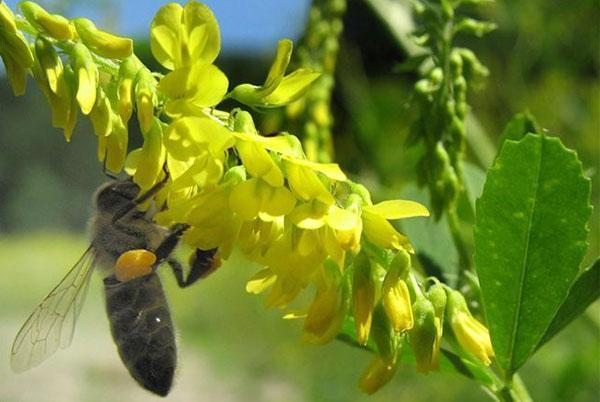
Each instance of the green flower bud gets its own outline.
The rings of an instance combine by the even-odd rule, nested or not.
[[[431,302],[434,307],[436,317],[440,320],[440,323],[443,328],[445,308],[446,310],[447,297],[445,287],[440,283],[436,283],[430,287],[427,293],[427,297]]]
[[[353,284],[352,288],[353,300],[353,309],[357,338],[357,343],[365,345],[368,340],[371,327],[375,297],[375,287],[372,272],[371,264],[367,256],[364,252],[360,252],[355,258],[353,264]]]
[[[410,340],[415,358],[418,372],[427,373],[430,371],[435,371],[439,369],[439,358],[441,335],[441,324],[435,313],[435,308],[432,302],[424,297],[418,297],[413,307],[415,318],[414,328],[409,332]]]

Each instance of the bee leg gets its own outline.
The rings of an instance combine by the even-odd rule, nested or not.
[[[147,191],[143,194],[132,201],[126,204],[120,211],[116,212],[113,216],[113,223],[114,223],[134,209],[139,205],[143,203],[158,193],[162,188],[166,182],[169,176],[165,176],[165,178],[155,184]]]
[[[172,258],[167,259],[168,264],[170,265],[179,286],[183,288],[190,286],[202,278],[213,272],[219,265],[218,258],[216,258],[217,248],[209,250],[204,250],[196,249],[195,253],[192,258],[191,266],[187,278],[184,278],[184,271],[180,262]]]

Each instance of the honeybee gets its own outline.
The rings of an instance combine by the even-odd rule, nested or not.
[[[162,396],[167,395],[171,387],[177,360],[174,330],[166,298],[156,270],[164,261],[170,266],[180,287],[187,287],[214,270],[217,265],[216,250],[196,250],[186,279],[181,264],[171,256],[186,226],[182,225],[169,229],[152,222],[152,212],[142,212],[136,207],[154,196],[160,187],[161,183],[141,195],[139,187],[129,179],[111,181],[99,187],[94,196],[95,213],[91,220],[91,244],[62,280],[35,309],[18,332],[11,349],[11,366],[14,372],[22,372],[39,364],[59,349],[68,347],[72,341],[76,322],[82,309],[93,271],[96,267],[102,270],[107,314],[109,319],[111,332],[121,358],[133,378],[145,389]]]

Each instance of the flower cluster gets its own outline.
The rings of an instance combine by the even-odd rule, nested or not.
[[[373,203],[367,189],[350,181],[335,163],[317,163],[307,159],[297,137],[283,133],[273,136],[260,136],[249,113],[239,108],[228,112],[214,108],[228,97],[257,110],[288,105],[303,96],[320,74],[306,68],[286,73],[292,50],[291,40],[281,40],[264,85],[239,84],[230,91],[228,78],[214,63],[220,51],[220,29],[209,7],[191,0],[184,6],[172,2],[157,12],[151,27],[151,51],[159,63],[170,72],[165,75],[151,72],[133,53],[133,41],[101,31],[88,19],[69,20],[50,14],[33,2],[20,3],[24,18],[16,18],[4,3],[0,3],[0,52],[16,95],[23,93],[26,76],[30,70],[51,105],[53,125],[64,129],[67,140],[71,137],[79,112],[90,117],[98,142],[98,159],[113,173],[124,169],[144,191],[162,184],[152,201],[162,207],[154,220],[163,225],[187,224],[183,240],[196,250],[218,249],[222,260],[229,257],[235,246],[248,259],[265,267],[248,281],[247,290],[251,293],[267,292],[265,305],[287,310],[286,317],[304,318],[304,339],[321,345],[337,337],[345,321],[354,321],[354,340],[364,346],[372,339],[378,355],[361,380],[361,389],[372,393],[393,376],[405,337],[410,337],[420,372],[437,368],[444,316],[449,313],[452,329],[462,348],[488,364],[492,352],[487,329],[472,318],[460,296],[440,285],[430,287],[425,295],[410,268],[410,242],[389,221],[430,214],[425,207],[413,201],[395,200]],[[129,150],[127,128],[134,111],[143,137],[143,147]],[[293,311],[291,306],[305,290],[315,289],[311,304]],[[127,256],[122,264],[144,257],[144,253]],[[21,30],[33,37],[30,45]]]

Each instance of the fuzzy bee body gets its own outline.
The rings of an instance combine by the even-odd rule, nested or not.
[[[106,307],[112,335],[122,360],[132,376],[143,388],[162,396],[166,396],[171,387],[177,359],[174,330],[166,298],[159,278],[155,271],[162,262],[168,262],[172,268],[178,283],[182,287],[188,286],[214,269],[216,258],[216,250],[197,250],[188,278],[184,279],[182,266],[170,256],[184,230],[184,226],[170,230],[153,223],[151,212],[141,212],[136,207],[151,194],[151,190],[139,197],[139,187],[129,180],[116,181],[100,186],[94,198],[95,213],[90,222],[92,237],[91,245],[80,259],[64,278],[36,308],[17,334],[11,350],[11,366],[15,372],[24,371],[39,364],[60,348],[67,348],[72,340],[74,327],[82,307],[92,272],[96,266],[104,270],[104,284]],[[126,281],[118,275],[119,259],[133,251],[152,255],[151,266],[140,276],[126,276]]]
[[[132,376],[141,386],[159,395],[164,396],[169,392],[171,386],[176,365],[176,349],[173,325],[167,303],[159,277],[155,272],[126,282],[120,282],[111,276],[104,279],[104,286],[106,298],[106,307],[112,334],[122,360]]]

